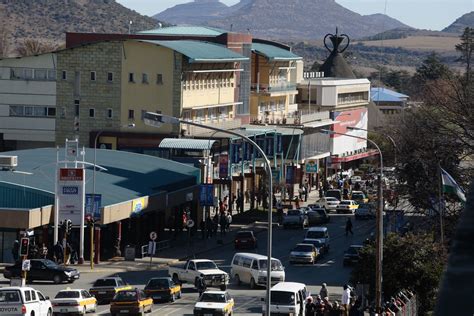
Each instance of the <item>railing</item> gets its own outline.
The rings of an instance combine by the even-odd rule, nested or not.
[[[298,125],[303,124],[309,122],[325,120],[329,119],[329,111],[323,111],[319,112],[315,111],[310,111],[306,110],[302,111],[298,110],[299,111],[293,111],[286,113],[281,113],[269,111],[265,111],[264,113],[257,115],[251,116],[251,124],[262,124],[285,125]]]
[[[170,240],[162,240],[164,241],[156,242],[156,247],[155,254],[160,251],[171,247],[170,242]],[[148,245],[145,245],[141,246],[141,254],[142,258],[147,257],[149,256],[148,251]]]
[[[254,91],[258,93],[266,93],[279,92],[292,91],[296,90],[296,84],[283,82],[282,83],[272,84],[255,84],[255,83],[251,85],[251,91]]]

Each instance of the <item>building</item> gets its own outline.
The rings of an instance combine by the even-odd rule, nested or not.
[[[48,53],[29,57],[0,59],[0,151],[45,147],[51,147],[55,145],[56,89],[56,57],[54,53]]]

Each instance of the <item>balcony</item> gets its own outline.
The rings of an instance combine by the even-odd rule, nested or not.
[[[251,86],[251,91],[255,93],[259,93],[268,94],[286,92],[292,91],[296,91],[296,84],[287,82],[278,82],[280,83],[270,84],[259,84],[253,83]]]
[[[320,111],[322,112],[303,110],[293,111],[286,113],[282,111],[274,111],[276,112],[266,111],[258,115],[251,116],[251,124],[258,125],[268,124],[273,125],[302,125],[306,123],[313,122],[329,120],[329,111]]]

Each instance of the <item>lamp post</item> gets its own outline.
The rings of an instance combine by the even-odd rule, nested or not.
[[[363,131],[370,132],[381,135],[385,137],[391,142],[394,149],[394,164],[397,165],[397,159],[398,147],[396,144],[395,140],[389,135],[388,134],[377,131],[360,128],[356,127],[352,127],[348,126],[347,129],[350,130],[359,130]]]
[[[270,315],[270,304],[271,272],[271,263],[272,241],[272,205],[273,201],[272,196],[273,191],[272,182],[271,164],[264,151],[252,140],[246,136],[230,130],[221,129],[213,126],[205,125],[190,121],[183,120],[175,117],[151,112],[145,112],[144,119],[145,124],[150,126],[159,127],[164,123],[177,124],[187,124],[203,128],[236,136],[245,140],[251,144],[263,157],[267,171],[269,191],[268,227],[267,244],[267,256],[266,301],[266,314]]]
[[[383,172],[383,158],[382,153],[379,146],[373,141],[367,138],[335,132],[330,130],[321,129],[321,132],[328,134],[333,134],[345,136],[368,141],[376,147],[379,153],[380,161],[380,172],[378,178],[378,206],[376,216],[376,273],[375,284],[376,306],[376,312],[380,313],[382,304],[382,275],[383,253],[383,209],[384,205],[383,200],[383,190],[382,186]]]

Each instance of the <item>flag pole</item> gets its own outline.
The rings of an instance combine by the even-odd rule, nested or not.
[[[439,176],[438,187],[438,210],[440,218],[440,241],[443,246],[444,244],[444,225],[443,220],[444,206],[442,202],[442,188],[443,184],[442,175],[442,171],[439,160],[438,163],[438,172]]]

